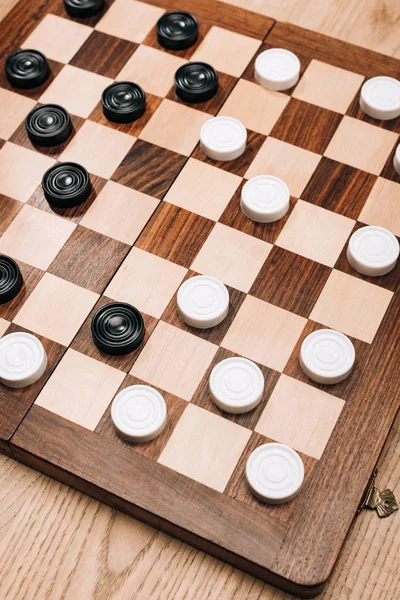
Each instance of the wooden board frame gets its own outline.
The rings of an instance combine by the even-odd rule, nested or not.
[[[398,294],[392,300],[373,343],[363,355],[369,377],[353,381],[351,392],[321,459],[317,463],[306,491],[301,496],[296,515],[287,523],[219,493],[112,442],[33,404],[47,377],[25,402],[21,401],[17,411],[10,410],[11,400],[5,397],[0,404],[0,450],[19,460],[128,514],[181,539],[289,592],[304,597],[313,597],[321,592],[331,573],[356,513],[364,490],[400,406],[396,374],[399,355],[396,345],[400,332],[400,303]],[[346,59],[348,69],[371,76],[381,73],[383,67],[388,75],[399,76],[399,61],[290,25],[278,23],[250,12],[209,0],[196,3],[196,12],[221,26],[264,40],[266,44],[286,47],[309,59],[315,58],[340,67]],[[1,25],[9,33],[0,40],[0,48],[2,57],[17,47],[35,27],[40,19],[55,2],[43,0],[34,5],[21,0]],[[189,0],[175,1],[147,0],[150,5],[193,10],[194,3]],[[66,350],[57,344],[48,377]],[[351,444],[352,452],[343,453],[340,449]]]

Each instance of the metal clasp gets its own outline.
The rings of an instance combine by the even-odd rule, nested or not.
[[[389,516],[400,508],[392,491],[388,489],[381,491],[374,486],[378,470],[375,469],[370,479],[362,500],[358,512],[365,508],[375,509],[380,517],[384,518]]]

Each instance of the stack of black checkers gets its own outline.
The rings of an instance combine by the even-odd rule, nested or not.
[[[40,52],[36,50],[20,50],[8,56],[5,63],[5,70],[8,81],[14,87],[22,89],[29,89],[37,87],[43,84],[47,80],[50,75],[50,68],[46,57]]]
[[[140,312],[134,307],[126,303],[119,303],[115,302],[106,305],[99,309],[93,317],[91,326],[93,339],[94,343],[101,351],[110,355],[124,355],[138,348],[143,341],[145,333],[145,328],[143,318]]]
[[[42,181],[42,187],[46,198],[49,204],[57,208],[65,209],[75,207],[85,202],[89,197],[92,189],[89,175],[86,169],[82,166],[76,163],[68,163],[67,162],[57,164],[48,169],[44,175]]]
[[[23,279],[19,268],[16,262],[11,258],[4,255],[0,255],[0,305],[9,302],[15,298],[21,290],[23,283]]]
[[[137,120],[145,113],[146,103],[145,93],[139,85],[131,82],[115,82],[105,89],[102,95],[102,101],[103,113],[108,120],[119,123],[128,123]]]
[[[46,104],[36,108],[29,113],[26,119],[25,124],[28,135],[33,144],[46,147],[56,146],[65,142],[70,136],[72,132],[72,123],[69,113],[61,106],[50,104]]]
[[[93,16],[97,14],[103,10],[105,4],[104,0],[64,0],[64,5],[65,9],[70,16],[77,18],[87,18]]]

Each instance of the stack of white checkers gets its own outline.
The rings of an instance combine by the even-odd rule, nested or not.
[[[26,387],[36,382],[44,373],[47,365],[47,354],[40,340],[31,334],[24,332],[17,332],[6,335],[0,339],[0,382],[8,387],[17,388]]]

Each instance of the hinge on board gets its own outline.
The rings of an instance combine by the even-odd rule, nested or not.
[[[375,509],[380,517],[384,518],[389,516],[396,511],[399,510],[399,506],[392,491],[388,489],[383,490],[382,492],[375,487],[375,481],[378,471],[379,470],[375,469],[370,479],[362,500],[358,512],[365,508]]]

